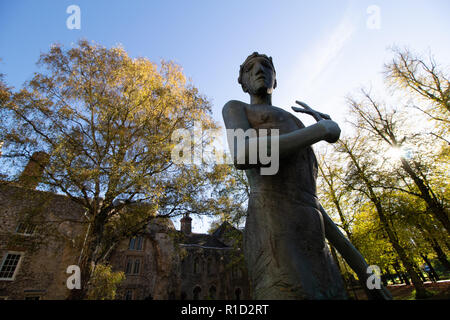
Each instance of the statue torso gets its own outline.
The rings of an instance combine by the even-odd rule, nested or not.
[[[262,193],[266,196],[280,197],[287,199],[305,201],[309,204],[315,206],[316,183],[317,171],[317,162],[313,151],[311,147],[305,147],[287,156],[280,158],[279,170],[277,174],[273,175],[261,175],[259,168],[251,169],[246,170],[253,196],[257,193]],[[304,127],[303,123],[297,118],[290,113],[280,108],[267,105],[252,105],[244,104],[245,109],[248,121],[251,127],[255,129],[279,129],[279,135],[286,134]]]
[[[272,175],[260,175],[260,168],[247,169],[246,173],[250,184],[250,193],[244,237],[244,250],[251,280],[254,284],[254,295],[256,299],[325,299],[336,298],[336,292],[340,292],[333,281],[337,271],[332,268],[331,258],[325,246],[324,227],[316,195],[317,162],[312,147],[304,147],[280,158],[278,174]],[[256,129],[279,129],[280,135],[304,128],[301,121],[287,111],[272,106],[243,104],[250,127]]]

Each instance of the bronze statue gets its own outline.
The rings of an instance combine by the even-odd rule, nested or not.
[[[246,172],[251,189],[244,235],[244,252],[255,299],[346,299],[347,297],[340,274],[325,242],[325,236],[345,259],[357,274],[371,299],[390,299],[390,295],[384,288],[368,290],[365,285],[368,265],[360,254],[339,230],[319,203],[316,194],[317,162],[311,145],[322,140],[332,143],[338,141],[340,134],[340,128],[329,116],[313,110],[303,103],[297,101],[302,107],[293,110],[311,114],[318,122],[306,128],[301,121],[290,113],[272,105],[271,97],[276,85],[276,72],[271,58],[256,52],[247,58],[241,66],[238,81],[250,96],[250,104],[235,100],[228,101],[223,108],[223,117],[227,129],[235,130],[262,129],[279,129],[279,150],[269,150],[279,154],[279,168],[277,173],[272,175],[264,175],[260,173],[261,162],[251,164],[247,161],[251,143],[259,143],[262,137],[258,136],[251,137],[240,147],[230,143],[231,151],[236,167]]]

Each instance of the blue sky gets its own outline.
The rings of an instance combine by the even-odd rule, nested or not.
[[[78,0],[10,1],[0,0],[0,72],[6,74],[7,84],[18,88],[38,70],[35,64],[41,52],[46,52],[52,43],[59,42],[68,48],[82,37],[110,47],[120,43],[132,57],[144,56],[157,63],[160,59],[173,60],[183,66],[185,73],[213,103],[214,118],[222,124],[221,107],[230,99],[249,101],[237,82],[239,67],[248,54],[257,51],[273,57],[277,73],[278,87],[273,94],[273,104],[288,110],[295,100],[301,100],[330,115],[341,124],[345,119],[345,97],[362,86],[380,87],[382,79],[381,68],[392,56],[388,49],[391,45],[406,46],[420,53],[432,52],[439,63],[450,66],[449,18],[450,1],[366,1],[362,0],[276,1],[199,0],[183,1],[84,1]],[[69,30],[66,26],[68,5],[78,5],[81,10],[81,30]],[[370,28],[367,23],[374,17],[371,5],[379,11],[379,28]],[[302,114],[301,119],[307,124],[313,121]],[[199,223],[195,230],[203,230],[207,227]]]

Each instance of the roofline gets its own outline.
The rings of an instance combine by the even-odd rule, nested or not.
[[[180,246],[185,247],[196,247],[205,249],[209,249],[226,250],[231,250],[234,248],[230,247],[212,247],[204,246],[196,244],[182,244],[181,242]]]

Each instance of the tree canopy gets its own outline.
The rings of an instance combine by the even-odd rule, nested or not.
[[[203,214],[214,214],[225,209],[223,200],[210,197],[214,187],[225,178],[230,167],[204,164],[180,163],[172,159],[172,150],[178,142],[171,139],[177,129],[192,129],[195,123],[201,123],[203,129],[215,129],[218,125],[212,120],[210,103],[184,75],[180,66],[172,62],[162,61],[158,65],[145,58],[131,58],[122,47],[107,48],[81,39],[76,46],[66,49],[59,45],[53,45],[49,52],[41,55],[38,64],[43,70],[34,74],[21,90],[13,92],[1,82],[0,141],[4,142],[2,160],[5,168],[17,168],[37,154],[44,155],[45,161],[36,161],[40,171],[39,188],[65,195],[86,209],[85,222],[89,227],[89,239],[85,251],[85,278],[89,279],[97,264],[105,260],[118,241],[143,230],[150,219],[156,216],[170,217],[186,213]],[[10,181],[17,180],[18,171],[11,170],[4,172]],[[197,144],[205,144],[207,137],[203,137]]]
[[[419,266],[426,264],[432,268],[429,257],[442,266],[444,271],[450,271],[447,258],[449,247],[449,182],[448,103],[449,82],[448,73],[436,63],[430,55],[428,61],[408,50],[395,49],[392,61],[385,65],[386,86],[394,91],[381,97],[363,88],[359,94],[348,97],[349,121],[354,130],[343,135],[338,143],[329,147],[318,156],[320,164],[318,190],[320,200],[352,242],[370,263],[378,265],[385,273],[406,271],[416,288],[417,298],[429,295],[422,286],[423,276]],[[395,95],[403,97],[395,100]]]

